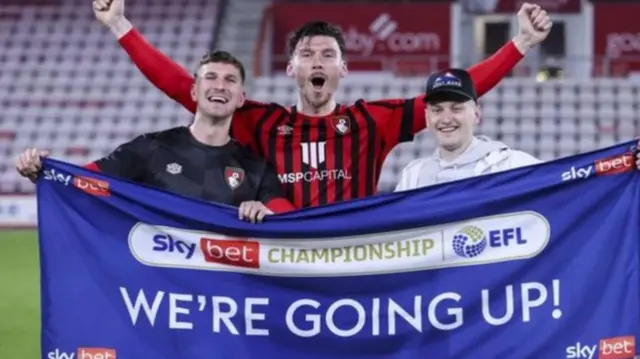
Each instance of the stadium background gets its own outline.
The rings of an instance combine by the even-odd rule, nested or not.
[[[0,11],[0,358],[34,358],[39,356],[39,305],[34,186],[16,175],[12,161],[27,147],[50,149],[52,157],[82,165],[109,152],[117,145],[140,133],[188,123],[192,115],[154,88],[138,71],[108,31],[94,19],[89,0],[1,0]],[[296,86],[281,73],[286,61],[285,36],[298,25],[313,18],[324,18],[339,25],[346,31],[351,74],[344,80],[337,99],[344,103],[360,98],[411,97],[422,91],[426,74],[446,66],[468,67],[495,51],[515,34],[518,0],[408,1],[299,1],[237,0],[128,0],[125,13],[149,41],[191,71],[199,57],[214,47],[237,53],[250,71],[248,89],[253,99],[295,104]],[[546,160],[604,147],[634,137],[639,129],[640,82],[633,76],[640,68],[640,26],[636,20],[640,5],[636,1],[530,0],[550,10],[555,26],[545,44],[528,54],[512,75],[481,100],[484,111],[480,132]],[[409,160],[432,152],[434,143],[426,131],[414,142],[396,147],[385,163],[379,190],[390,191],[397,181],[399,171]]]

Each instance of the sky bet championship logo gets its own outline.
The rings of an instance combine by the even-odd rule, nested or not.
[[[548,243],[550,235],[549,223],[544,216],[531,210],[473,219],[467,222],[390,232],[369,237],[355,236],[338,237],[317,241],[306,238],[284,240],[251,238],[238,238],[215,233],[211,233],[139,223],[133,226],[129,234],[129,244],[132,255],[141,263],[151,266],[251,273],[264,275],[293,276],[331,276],[383,274],[461,266],[478,265],[531,258],[542,252]]]

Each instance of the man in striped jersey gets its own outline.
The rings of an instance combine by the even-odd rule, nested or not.
[[[372,101],[361,100],[351,105],[336,104],[334,93],[342,77],[346,76],[345,40],[342,32],[325,21],[308,22],[296,31],[290,42],[290,58],[286,73],[294,79],[299,87],[299,101],[295,106],[285,107],[279,104],[248,101],[235,113],[231,131],[234,138],[246,145],[273,164],[289,200],[298,207],[316,206],[375,195],[383,161],[396,144],[412,140],[414,135],[426,127],[424,93],[413,98]],[[157,87],[192,112],[197,108],[190,95],[193,79],[187,71],[149,44],[124,16],[124,0],[93,0],[93,6],[97,19],[108,27],[142,73]],[[524,4],[518,15],[520,32],[494,55],[468,70],[476,83],[479,96],[486,93],[510,72],[528,50],[546,38],[551,28],[549,16],[538,5]]]

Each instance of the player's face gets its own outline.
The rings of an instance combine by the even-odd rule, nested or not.
[[[287,67],[287,74],[295,78],[300,89],[301,94],[307,102],[317,107],[321,106],[331,100],[333,94],[338,86],[340,79],[346,75],[347,69],[342,57],[338,43],[333,37],[327,36],[315,36],[303,38],[299,41]]]
[[[451,151],[467,145],[473,137],[475,125],[478,123],[480,114],[478,105],[473,101],[461,102],[445,101],[443,102],[431,103],[427,105],[426,112],[426,116],[429,128],[434,132],[439,146]]]
[[[218,119],[225,119],[231,116],[235,110],[241,107],[244,103],[245,98],[241,75],[237,67],[232,64],[222,63],[208,63],[201,66],[198,71],[196,81],[192,93],[192,97],[198,106],[198,110],[205,115]]]

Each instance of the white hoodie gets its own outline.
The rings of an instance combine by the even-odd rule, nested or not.
[[[418,159],[411,162],[403,169],[400,180],[395,190],[396,192],[449,182],[476,176],[508,170],[520,167],[541,163],[542,161],[524,152],[511,149],[502,142],[492,140],[484,136],[476,136],[466,150],[459,156],[451,162],[446,161],[441,158],[437,149],[430,157]]]

